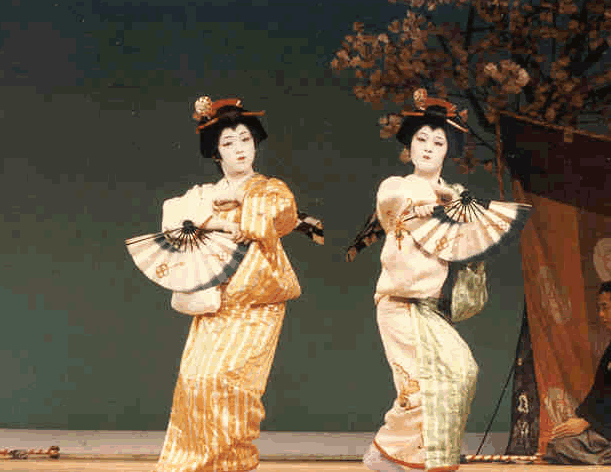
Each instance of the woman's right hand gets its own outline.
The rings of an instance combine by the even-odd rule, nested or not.
[[[442,202],[446,203],[460,198],[460,196],[455,190],[448,186],[444,186],[439,184],[433,184],[432,186],[435,193]]]
[[[232,240],[237,243],[242,243],[245,239],[240,227],[239,223],[225,222],[226,223],[225,227],[223,231],[230,234]]]

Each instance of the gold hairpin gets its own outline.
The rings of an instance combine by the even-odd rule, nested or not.
[[[213,102],[209,96],[202,96],[197,99],[194,106],[195,110],[193,117],[195,120],[200,121],[207,117],[208,120],[204,123],[199,124],[196,129],[197,134],[202,129],[214,124],[218,121],[218,117],[215,116],[220,108],[227,106],[232,106],[242,108],[242,100],[236,98],[222,99]],[[240,113],[243,116],[263,116],[265,111],[244,111]]]
[[[419,111],[411,111],[413,112],[404,111],[400,112],[402,116],[424,116],[426,109],[432,106],[438,106],[443,107],[446,111],[446,120],[449,124],[463,132],[468,133],[468,129],[462,126],[452,119],[458,117],[464,122],[466,122],[469,110],[465,109],[458,113],[456,105],[450,102],[437,98],[429,97],[425,88],[419,88],[414,93],[414,102]]]

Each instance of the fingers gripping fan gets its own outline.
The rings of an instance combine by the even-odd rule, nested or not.
[[[426,252],[448,262],[465,262],[493,254],[502,246],[518,235],[529,217],[531,206],[526,204],[476,199],[466,191],[461,194],[461,198],[442,206],[437,206],[430,217],[419,218],[409,212],[400,226],[409,232],[417,244]]]
[[[238,244],[232,241],[227,234],[215,231],[204,231],[195,226],[191,220],[185,220],[180,228],[159,233],[140,236],[126,240],[126,246],[136,265],[149,279],[165,288],[175,291],[188,292],[209,288],[224,283],[236,272],[248,249],[249,244]]]

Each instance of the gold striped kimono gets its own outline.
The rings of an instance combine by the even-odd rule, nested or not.
[[[294,198],[287,186],[279,180],[256,174],[245,183],[245,196],[242,206],[218,214],[221,218],[239,223],[247,239],[253,241],[238,270],[222,289],[221,308],[217,313],[194,316],[184,350],[174,395],[171,415],[161,455],[155,470],[161,472],[249,471],[256,468],[259,461],[257,448],[251,442],[259,436],[259,427],[265,413],[261,400],[270,371],[285,311],[285,301],[300,296],[300,286],[279,239],[290,232],[298,221]]]

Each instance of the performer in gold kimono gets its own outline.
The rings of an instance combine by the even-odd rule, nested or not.
[[[215,159],[223,173],[223,178],[215,184],[196,185],[183,196],[168,200],[163,204],[163,230],[179,227],[186,218],[202,229],[223,231],[231,234],[235,242],[250,242],[247,252],[235,273],[223,284],[189,293],[173,292],[172,305],[176,310],[193,316],[181,363],[165,440],[156,472],[250,471],[256,468],[259,461],[257,448],[251,442],[258,437],[264,410],[261,400],[270,371],[285,312],[285,302],[300,296],[300,286],[279,239],[295,228],[298,218],[293,194],[283,182],[254,172],[253,167],[257,145],[267,136],[257,116],[263,113],[243,110],[240,100],[231,99],[212,102],[204,96],[197,101],[195,117],[199,122],[202,156]]]

